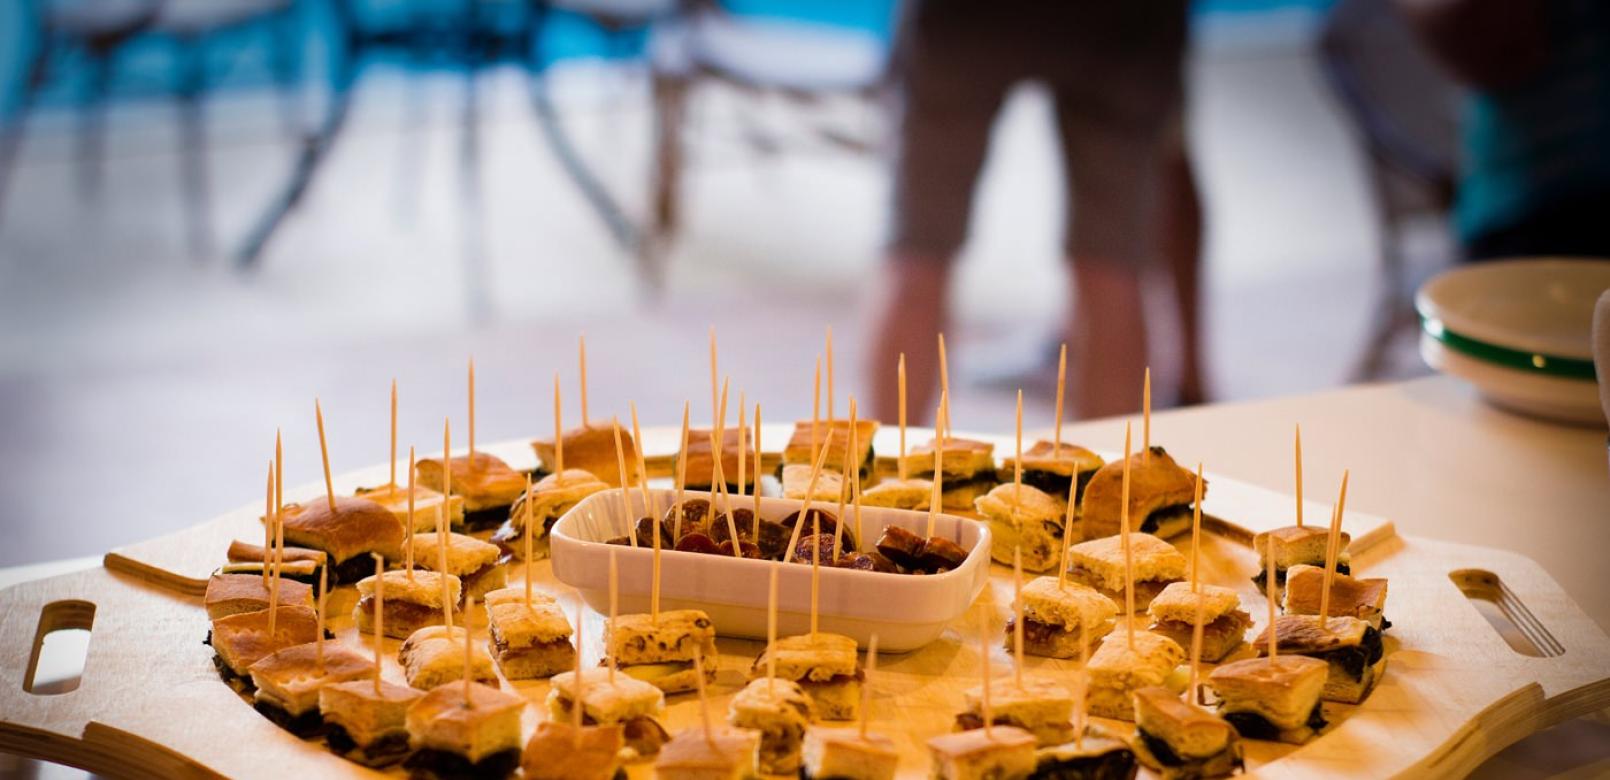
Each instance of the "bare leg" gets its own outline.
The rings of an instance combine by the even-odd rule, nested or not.
[[[1142,302],[1140,269],[1132,265],[1100,258],[1079,257],[1074,264],[1075,301],[1074,332],[1068,335],[1075,354],[1072,401],[1075,416],[1084,419],[1130,413],[1139,409],[1143,376],[1147,363],[1147,342]]]
[[[868,371],[873,381],[874,412],[880,420],[895,421],[898,413],[898,387],[896,367],[901,352],[906,356],[909,423],[930,422],[936,404],[938,379],[936,335],[944,326],[947,317],[950,264],[945,258],[907,252],[892,254],[887,261]]]
[[[1164,164],[1161,200],[1162,205],[1160,247],[1166,266],[1171,270],[1178,315],[1181,365],[1179,378],[1178,401],[1181,405],[1200,404],[1206,400],[1202,352],[1202,327],[1200,311],[1201,284],[1202,220],[1201,206],[1192,168],[1182,143],[1175,153],[1170,155]]]

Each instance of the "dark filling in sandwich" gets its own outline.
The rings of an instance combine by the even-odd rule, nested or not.
[[[1048,645],[1057,641],[1067,634],[1074,634],[1072,630],[1060,626],[1044,623],[1032,618],[1025,617],[1023,622],[1024,640],[1027,645]],[[1006,628],[1006,633],[1010,636],[1015,632],[1016,618],[1009,618]]]
[[[1329,663],[1340,666],[1351,679],[1361,679],[1366,669],[1372,666],[1380,660],[1384,652],[1381,635],[1374,627],[1366,627],[1359,644],[1315,654],[1304,654],[1327,661]]]
[[[1278,741],[1281,730],[1261,715],[1253,712],[1241,711],[1225,714],[1223,719],[1231,724],[1242,737],[1255,740]],[[1307,719],[1305,725],[1317,732],[1322,729],[1327,723],[1323,716],[1321,702],[1316,702]]]
[[[385,605],[385,621],[388,626],[404,626],[415,627],[432,624],[441,614],[441,609],[402,600],[398,598],[387,598]],[[358,606],[361,611],[373,618],[374,608],[374,596],[365,596],[360,599]]]
[[[477,780],[485,778],[501,778],[510,776],[519,768],[521,753],[520,748],[512,748],[489,755],[476,762],[471,762],[464,756],[455,752],[431,748],[425,748],[416,752],[403,763],[416,776],[434,777],[443,780]]]
[[[480,531],[495,528],[510,517],[511,505],[502,505],[464,512],[463,524],[465,529],[470,532]]]
[[[1140,533],[1155,534],[1164,523],[1176,520],[1181,520],[1188,523],[1192,520],[1193,512],[1191,504],[1181,504],[1159,508],[1149,514],[1138,529]]]
[[[335,564],[329,571],[329,585],[356,583],[364,578],[373,574],[375,564],[367,551]]]
[[[863,481],[868,480],[872,473],[875,460],[875,452],[873,447],[869,445],[859,465],[858,472],[859,478]],[[773,474],[778,481],[782,482],[784,467],[791,464],[783,462],[778,465]],[[835,467],[830,464],[824,464],[824,472],[836,474],[842,472],[842,467]],[[838,438],[841,434],[835,432],[834,437],[842,443],[843,439]],[[813,465],[808,462],[803,465]]]
[[[1026,468],[1023,472],[1023,483],[1054,496],[1068,497],[1070,485],[1074,486],[1074,502],[1080,500],[1088,483],[1095,473],[1094,469],[1078,473],[1076,486],[1072,476],[1043,470]]]
[[[522,648],[512,651],[516,654],[535,654],[544,652],[560,645],[568,645],[568,640],[562,638]],[[496,631],[491,631],[491,640],[496,653],[500,658],[507,657],[511,651],[506,637]]]
[[[964,491],[976,489],[980,492],[985,492],[998,483],[994,473],[986,469],[965,478],[952,478],[948,473],[942,481],[941,488],[944,494],[949,494],[956,491]],[[932,480],[933,474],[930,472],[919,475],[920,479]]]
[[[313,708],[299,715],[293,715],[284,709],[273,703],[264,701],[255,701],[254,708],[272,722],[299,737],[305,739],[320,735],[324,730],[324,721],[319,709]]]
[[[389,731],[367,745],[360,747],[345,728],[338,724],[330,724],[327,728],[325,738],[328,745],[336,753],[366,766],[375,767],[385,766],[399,761],[410,752],[409,736],[406,731]]]
[[[459,604],[461,610],[469,601],[471,592],[479,586],[479,581],[494,571],[498,565],[497,561],[493,561],[468,574],[461,577],[461,588]]]
[[[1161,764],[1166,767],[1178,767],[1184,765],[1185,761],[1173,751],[1167,742],[1151,734],[1143,729],[1137,729],[1136,734],[1151,755]]]
[[[1131,780],[1137,773],[1137,762],[1133,752],[1127,749],[1113,749],[1101,754],[1092,756],[1058,756],[1054,754],[1043,754],[1029,780]]]
[[[248,675],[243,675],[235,672],[224,660],[221,655],[213,654],[213,663],[221,680],[233,690],[241,694],[252,694],[257,688]]]
[[[623,735],[623,745],[644,757],[656,755],[664,744],[669,741],[670,735],[654,718],[641,714],[619,722]],[[561,695],[559,703],[566,712],[571,712],[574,705],[570,699]],[[584,712],[582,717],[583,725],[588,726],[600,725],[592,716]]]
[[[1251,579],[1261,591],[1265,590],[1267,579],[1267,567],[1265,563],[1260,565],[1259,572]],[[1286,569],[1277,567],[1275,575],[1277,585],[1283,587],[1286,581]],[[1346,562],[1338,561],[1336,567],[1336,573],[1344,575],[1350,575],[1350,565]],[[1310,564],[1323,567],[1324,561]]]

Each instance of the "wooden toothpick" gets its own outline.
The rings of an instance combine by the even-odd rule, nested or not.
[[[404,568],[407,579],[412,583],[414,576],[414,545],[413,540],[415,524],[416,501],[415,492],[416,480],[415,476],[416,464],[415,448],[411,445],[409,449],[407,513],[408,528],[405,535],[404,546],[405,564]],[[441,526],[448,522],[448,498],[444,495],[436,524],[438,533]]]
[[[1295,428],[1294,444],[1296,519],[1295,525],[1300,528],[1303,526],[1303,486],[1301,436],[1300,423]]]
[[[857,407],[855,399],[852,395],[849,399],[849,443],[843,463],[841,481],[834,533],[831,563],[836,563],[841,555],[845,520],[844,508],[847,498],[854,499],[853,480],[858,482],[859,466],[852,467],[851,460],[855,456],[858,441],[857,420]]]
[[[937,336],[941,391],[942,407],[948,415],[949,382],[948,377],[948,363],[945,339],[942,331]]]
[[[1062,444],[1062,422],[1063,418],[1066,377],[1067,345],[1064,341],[1060,348],[1059,355],[1057,385],[1055,404],[1054,436],[1052,458],[1060,457],[1060,448]],[[1070,490],[1070,501],[1072,497],[1072,490]]]
[[[1142,463],[1149,463],[1150,439],[1151,386],[1149,366],[1144,372],[1143,389],[1143,440]]]
[[[1268,627],[1267,654],[1271,664],[1278,653],[1278,643],[1276,625],[1277,618],[1276,599],[1275,592],[1277,588],[1274,549],[1274,534],[1269,534],[1265,546],[1266,570],[1266,593],[1268,616]]]
[[[832,332],[832,327],[827,325],[825,343],[826,367],[826,386],[827,394],[826,407],[827,419],[830,425],[835,418],[834,409],[834,372]]]
[[[814,497],[820,474],[825,462],[826,454],[833,438],[834,431],[829,430],[826,439],[826,445],[819,449],[813,464],[806,495],[803,501],[799,517],[794,526],[784,558],[785,563],[793,559],[798,540],[801,535],[806,518],[811,514]]]
[[[636,525],[631,508],[629,483],[626,462],[624,456],[620,426],[618,417],[612,417],[611,422],[613,433],[618,472],[621,478],[621,503],[622,517],[628,528],[628,536],[632,547],[639,547],[639,542],[636,532]]]
[[[1193,504],[1190,571],[1190,588],[1192,593],[1197,593],[1199,589],[1201,505],[1203,490],[1203,464],[1199,461],[1197,465]]]
[[[1020,546],[1014,546],[1013,557],[1014,615],[1014,667],[1015,683],[1020,691],[1023,687],[1024,647],[1024,604],[1022,594],[1022,577],[1021,550]]]
[[[1128,649],[1134,651],[1134,623],[1135,615],[1133,569],[1130,535],[1130,514],[1131,426],[1126,422],[1125,441],[1121,493],[1121,543],[1124,561],[1126,625],[1126,641]]]
[[[532,570],[533,559],[534,513],[532,507],[534,500],[532,493],[532,483],[529,473],[526,477],[526,486],[525,499],[523,503],[523,525],[524,529],[523,540],[524,568],[523,566],[524,603],[528,613],[532,608]]]
[[[376,696],[380,696],[381,690],[383,664],[382,659],[384,633],[384,559],[377,553],[371,553],[375,565],[374,618],[373,622],[375,627],[373,689]]]
[[[945,429],[947,422],[948,391],[942,390],[940,402],[936,412],[935,433],[933,443],[933,474],[930,504],[927,520],[925,537],[931,537],[935,535],[937,517],[942,509],[943,487],[943,455],[945,447]]]
[[[1189,680],[1186,692],[1186,701],[1194,705],[1197,701],[1197,691],[1199,676],[1199,665],[1203,640],[1203,629],[1205,593],[1196,591],[1189,673]]]
[[[897,464],[899,480],[903,482],[907,479],[908,471],[906,460],[907,453],[906,444],[907,414],[906,367],[905,354],[901,352],[897,365],[898,407],[899,449]]]
[[[1337,502],[1333,511],[1327,544],[1325,567],[1325,578],[1323,582],[1319,615],[1319,625],[1327,625],[1331,592],[1339,550],[1339,540],[1345,502],[1349,473],[1345,469]]]
[[[587,374],[585,335],[581,334],[578,339],[579,387],[579,403],[582,427],[586,428],[589,424]]]
[[[397,453],[397,414],[398,404],[396,379],[394,377],[391,382],[390,403],[390,423],[389,456],[388,460],[389,472],[388,488],[393,495],[398,487],[396,475]]]
[[[475,450],[475,372],[473,355],[468,359],[468,415],[467,419],[468,459],[469,464],[473,469]]]
[[[868,722],[871,716],[870,710],[874,676],[877,666],[878,636],[875,632],[870,638],[867,650],[866,661],[862,683],[860,711],[858,721],[859,739],[864,742],[867,738]]]
[[[324,422],[322,415],[322,411],[318,398],[315,399],[316,420],[319,438],[324,478],[327,491],[326,497],[329,510],[333,516],[337,511],[327,447]]]
[[[766,671],[768,682],[768,696],[774,698],[776,673],[775,647],[777,638],[778,577],[781,563],[774,563],[770,568],[769,575],[768,596],[766,662]]]
[[[555,462],[554,475],[562,475],[564,471],[564,463],[563,444],[564,436],[562,418],[562,407],[560,373],[556,371],[554,375],[554,394],[553,407],[555,442],[554,446]]]
[[[683,503],[685,490],[689,439],[689,426],[690,402],[685,401],[681,425],[675,482],[676,491],[673,536],[673,543],[681,538],[681,532],[684,515],[684,508]]]
[[[865,538],[862,525],[862,487],[859,466],[853,471],[852,508],[855,526],[855,539],[858,545],[864,543]],[[852,445],[852,451],[860,453],[858,429],[852,421],[851,439]],[[850,399],[852,420],[855,416],[856,408],[855,398],[851,395]],[[839,548],[835,547],[836,553]]]
[[[609,612],[608,633],[606,637],[606,651],[608,651],[616,627],[618,615],[618,573],[616,551],[612,548],[609,553],[608,564],[608,584]],[[617,663],[615,652],[607,652],[608,662],[608,677],[610,685],[614,686]]]

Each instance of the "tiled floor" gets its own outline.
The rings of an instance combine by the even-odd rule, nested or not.
[[[594,409],[614,411],[635,399],[649,423],[671,421],[682,399],[706,393],[705,328],[718,328],[725,371],[776,420],[808,413],[810,368],[827,324],[836,328],[841,391],[864,388],[859,341],[884,218],[885,179],[880,161],[821,151],[763,159],[733,139],[730,94],[701,99],[687,192],[688,223],[662,300],[641,296],[632,267],[562,175],[534,124],[520,73],[501,69],[480,78],[480,221],[466,222],[458,122],[463,76],[374,69],[365,80],[354,118],[303,207],[285,225],[256,274],[237,275],[224,257],[198,262],[185,252],[171,107],[157,102],[114,107],[109,158],[100,195],[84,201],[74,187],[68,116],[40,115],[0,221],[0,482],[0,565],[85,554],[195,523],[255,496],[275,427],[284,426],[292,483],[317,477],[312,398],[323,398],[337,470],[384,458],[386,383],[400,379],[403,441],[429,441],[445,412],[461,417],[463,360],[473,352],[480,368],[479,437],[483,441],[541,430],[553,371],[572,379],[576,335],[588,334]],[[1343,382],[1369,322],[1375,239],[1353,146],[1310,60],[1290,45],[1203,50],[1191,67],[1193,139],[1209,209],[1209,340],[1216,397],[1241,398],[1311,390]],[[1002,116],[955,297],[960,317],[952,334],[958,427],[1002,430],[1011,424],[1010,390],[988,379],[1033,363],[1061,319],[1056,158],[1040,94],[1025,89]],[[216,233],[224,249],[236,243],[288,168],[292,147],[280,131],[273,95],[248,93],[218,98],[209,153]],[[644,84],[630,75],[582,65],[557,70],[554,85],[582,150],[631,205],[642,201],[648,125]],[[1031,394],[1030,423],[1048,419],[1049,399]]]

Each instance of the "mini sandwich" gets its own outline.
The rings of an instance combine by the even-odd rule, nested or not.
[[[1073,738],[1074,730],[1071,724],[1075,702],[1072,693],[1057,683],[1044,679],[1025,679],[1021,687],[1010,678],[998,680],[992,687],[991,723],[997,726],[1014,726],[1034,735],[1037,745],[1042,747],[1060,744]],[[956,730],[980,729],[984,724],[982,709],[982,687],[975,687],[965,692],[966,709],[955,717]]]
[[[706,731],[703,727],[693,726],[680,732],[666,744],[654,763],[655,777],[661,780],[745,780],[758,777],[756,766],[760,733],[752,730],[727,727],[716,727]]]
[[[1057,745],[1039,748],[1036,752],[1036,769],[1029,780],[1133,780],[1137,773],[1137,759],[1128,742],[1093,724],[1086,727],[1086,732],[1082,740],[1073,740]]]
[[[526,605],[523,588],[506,588],[486,594],[486,607],[488,618],[489,646],[504,677],[510,680],[545,678],[574,666],[576,651],[570,641],[572,628],[562,610],[549,595],[533,592],[530,608]]]
[[[1261,593],[1266,591],[1269,547],[1272,539],[1277,593],[1284,587],[1289,569],[1303,564],[1324,568],[1329,529],[1323,527],[1305,526],[1290,526],[1256,534],[1253,541],[1253,548],[1259,554],[1258,572],[1252,579]],[[1347,552],[1350,537],[1345,531],[1339,534],[1339,550],[1336,569],[1337,574],[1350,574],[1350,558]]]
[[[1131,530],[1167,538],[1188,530],[1192,522],[1195,485],[1195,475],[1180,466],[1160,447],[1152,447],[1149,453],[1136,453],[1130,456],[1130,514]],[[1121,460],[1104,464],[1091,478],[1081,500],[1083,531],[1085,539],[1095,539],[1120,533],[1123,467]]]
[[[248,671],[253,663],[279,650],[315,641],[318,629],[317,615],[311,607],[278,607],[272,633],[270,633],[270,612],[266,610],[231,615],[213,621],[208,641],[215,650],[214,663],[221,678],[238,692],[249,693],[254,689]]]
[[[328,557],[323,551],[287,546],[283,551],[282,568],[280,574],[283,580],[294,580],[311,586],[319,584],[319,571],[325,566]],[[235,540],[231,542],[227,552],[227,562],[217,573],[222,574],[261,574],[266,569],[271,569],[272,553],[263,547]]]
[[[789,680],[760,678],[753,680],[733,698],[729,706],[728,723],[736,727],[755,730],[761,735],[758,757],[758,769],[761,774],[797,774],[802,764],[801,750],[806,731],[813,718],[813,706],[811,700],[798,683]]]
[[[451,495],[459,497],[463,500],[463,522],[465,529],[472,531],[493,528],[508,518],[510,505],[524,492],[526,475],[513,469],[501,459],[486,452],[477,451],[471,454],[451,458]],[[444,464],[441,458],[423,458],[416,462],[417,482],[432,490],[442,492],[444,485]]]
[[[859,710],[860,690],[864,675],[857,661],[857,643],[852,637],[818,631],[814,636],[808,634],[781,638],[757,658],[750,671],[751,679],[762,677],[767,669],[767,652],[774,656],[776,677],[796,681],[811,698],[818,717],[824,720],[854,720]]]
[[[373,673],[372,661],[362,654],[335,642],[325,642],[322,674],[317,659],[317,644],[312,642],[282,649],[260,659],[249,667],[248,672],[255,687],[254,708],[268,719],[299,737],[306,738],[322,734],[324,723],[319,706],[320,689],[328,685],[357,679]]]
[[[1112,600],[1088,586],[1071,581],[1060,585],[1057,576],[1035,578],[1024,584],[1021,591],[1024,619],[1024,651],[1030,654],[1058,658],[1079,658],[1081,644],[1090,649],[1113,629],[1115,616],[1119,610]],[[1006,640],[1009,646],[1014,640],[1016,616],[1010,619],[1006,628]]]
[[[563,473],[546,475],[534,484],[529,492],[522,494],[511,507],[508,518],[490,540],[511,557],[518,559],[524,556],[524,529],[527,513],[525,503],[531,502],[530,514],[533,522],[532,554],[534,558],[546,558],[549,553],[551,528],[563,515],[589,495],[609,489],[609,485],[590,472],[582,469],[566,469]]]
[[[932,738],[927,741],[932,765],[930,777],[936,780],[1021,780],[1030,776],[1037,769],[1036,740],[1029,732],[1011,726],[999,726],[988,730],[980,729],[957,732]]]
[[[370,553],[377,553],[387,560],[395,560],[399,555],[404,537],[402,525],[384,506],[362,498],[340,496],[335,499],[335,510],[331,511],[329,503],[323,496],[302,504],[287,504],[282,518],[285,543],[325,552],[329,563],[329,582],[330,586],[355,582],[374,569]]]
[[[467,702],[465,687],[458,684],[437,686],[411,705],[406,714],[407,727],[416,750],[405,762],[412,778],[501,778],[511,776],[521,763],[521,718],[526,702],[523,697],[484,685],[471,683]]]
[[[585,676],[582,701],[583,723],[589,725],[620,725],[623,731],[622,760],[629,762],[655,755],[670,737],[656,719],[664,710],[664,693],[649,683],[618,673],[612,679],[606,668],[582,669]],[[563,672],[553,676],[546,702],[551,720],[572,723],[575,706],[576,672]]]
[[[378,694],[371,679],[355,679],[348,682],[326,685],[319,690],[319,708],[326,725],[325,740],[331,750],[349,760],[371,767],[389,766],[405,758],[411,750],[406,721],[407,709],[425,694],[413,688],[382,681]]]
[[[262,574],[215,574],[209,577],[204,597],[204,604],[210,620],[217,620],[226,616],[268,609],[270,589],[264,585]],[[299,582],[282,580],[279,586],[277,603],[281,606],[313,608],[312,587]]]
[[[711,445],[712,431],[692,429],[688,433],[686,456],[685,487],[690,490],[710,490],[714,485],[714,455]],[[747,428],[741,438],[736,427],[723,429],[721,466],[724,480],[729,490],[734,491],[739,490],[738,475],[738,454],[741,449],[752,454],[752,439]],[[746,469],[744,487],[746,491],[753,486],[758,470],[751,458],[746,458]],[[673,462],[673,473],[680,473],[683,466],[680,462]]]
[[[1386,664],[1381,633],[1365,620],[1349,617],[1330,617],[1322,625],[1318,616],[1300,615],[1282,615],[1274,621],[1279,654],[1293,653],[1327,661],[1328,672],[1322,695],[1323,700],[1354,704],[1361,702],[1373,688],[1382,673]],[[1262,653],[1267,651],[1268,628],[1254,641]]]
[[[1069,548],[1067,565],[1069,579],[1092,587],[1112,599],[1121,612],[1125,609],[1125,568],[1121,536],[1109,536],[1076,544]],[[1181,581],[1186,573],[1186,559],[1176,548],[1161,539],[1145,533],[1131,533],[1130,540],[1133,575],[1134,607],[1137,613],[1147,609],[1152,600],[1171,583]]]
[[[446,573],[455,577],[460,581],[461,589],[458,603],[460,607],[480,600],[490,591],[504,587],[507,583],[506,567],[498,561],[501,552],[496,545],[458,533],[448,533],[445,549]],[[434,532],[413,535],[414,563],[423,570],[435,571],[438,567],[442,552],[441,534]]]
[[[408,531],[415,533],[434,531],[445,509],[450,527],[462,526],[464,519],[464,500],[459,496],[445,497],[435,490],[416,484],[413,489],[414,507],[413,527]],[[408,520],[409,488],[405,485],[387,485],[371,488],[357,488],[355,496],[376,502],[388,509],[398,520],[406,525]]]
[[[672,610],[660,612],[658,622],[654,622],[649,614],[620,615],[607,629],[607,655],[615,659],[619,672],[649,682],[668,694],[693,690],[698,686],[694,658],[700,653],[705,660],[703,667],[707,684],[715,680],[718,652],[715,642],[716,633],[712,622],[703,610]]]
[[[840,496],[844,485],[841,472],[831,472],[824,468],[818,476],[815,492],[809,494],[812,466],[804,464],[785,464],[781,466],[780,475],[784,498],[795,500],[808,500],[822,502],[836,502]]]
[[[842,474],[847,458],[858,468],[860,479],[865,480],[871,476],[875,458],[873,440],[880,426],[877,421],[869,419],[857,419],[854,434],[860,450],[852,455],[848,452],[851,438],[851,428],[847,419],[817,421],[814,433],[811,420],[798,421],[782,455],[782,465],[804,465],[808,469],[812,465],[818,448],[825,444],[830,444],[822,469],[824,478],[827,474]],[[784,472],[778,471],[779,480]]]
[[[577,731],[570,722],[542,721],[525,747],[522,764],[524,780],[624,780],[626,774],[621,765],[620,753],[624,745],[623,730],[617,723],[605,726],[583,726]]]
[[[898,766],[898,753],[892,740],[882,734],[868,732],[863,739],[858,729],[832,729],[813,727],[808,730],[803,743],[801,776],[806,780],[827,780],[832,777],[847,780],[893,780]]]
[[[1321,704],[1321,695],[1328,673],[1328,665],[1319,659],[1295,655],[1279,655],[1272,661],[1267,658],[1252,658],[1217,666],[1207,680],[1220,701],[1219,712],[1244,738],[1302,744],[1308,741],[1326,725]]]
[[[1023,482],[1055,497],[1064,504],[1071,499],[1077,503],[1089,481],[1104,464],[1104,459],[1084,447],[1065,443],[1057,448],[1053,442],[1041,440],[1023,454]],[[1007,456],[997,476],[1003,482],[1012,482],[1017,460],[1014,456]]]
[[[1389,580],[1383,578],[1355,578],[1338,572],[1332,579],[1329,613],[1333,617],[1342,616],[1362,619],[1381,632],[1391,627],[1391,623],[1383,617]],[[1320,608],[1325,577],[1325,569],[1300,563],[1288,569],[1285,585],[1284,608],[1286,613],[1300,615],[1316,615]]]
[[[563,448],[566,470],[577,469],[591,473],[611,487],[619,487],[623,485],[617,458],[613,425],[588,425],[564,432]],[[629,429],[623,428],[620,433],[621,448],[627,472],[626,485],[637,485],[642,479],[636,467],[637,447]],[[551,474],[557,467],[553,442],[549,440],[539,440],[531,442],[543,470]]]
[[[413,571],[411,579],[405,571],[388,571],[381,575],[385,577],[384,616],[385,636],[406,640],[422,627],[443,625],[443,578],[446,582],[447,608],[455,614],[459,613],[457,606],[462,603],[461,585],[457,577],[429,571]],[[374,633],[375,589],[375,575],[359,580],[357,587],[359,599],[354,609],[354,617],[358,630],[363,633]]]
[[[946,437],[942,457],[943,476],[942,483],[942,509],[964,511],[972,511],[978,498],[986,494],[997,484],[994,456],[994,445],[988,442]],[[914,448],[908,453],[906,466],[909,473],[921,479],[932,480],[934,475],[934,440]]]
[[[1140,761],[1166,780],[1229,776],[1242,766],[1241,747],[1235,730],[1223,719],[1202,709],[1182,701],[1178,691],[1153,687],[1137,691],[1134,695],[1137,728],[1133,749]]]
[[[1013,561],[1014,550],[1020,550],[1023,570],[1038,572],[1055,569],[1061,557],[1061,538],[1063,530],[1064,506],[1054,497],[1025,483],[1017,493],[1013,484],[1007,483],[995,487],[987,494],[976,499],[976,510],[988,520],[992,535],[991,556],[993,560],[1010,565]]]
[[[427,626],[413,633],[401,646],[398,658],[410,686],[420,690],[430,691],[445,683],[462,679],[464,675],[464,627]],[[473,681],[496,687],[499,683],[490,658],[480,646],[472,646],[470,676]]]
[[[880,481],[870,488],[863,489],[861,502],[865,506],[917,510],[926,510],[930,506],[932,495],[932,480],[911,478],[904,480],[892,477]]]
[[[1199,582],[1199,592],[1193,595],[1188,582],[1175,582],[1167,586],[1149,605],[1148,613],[1152,621],[1149,630],[1169,638],[1187,650],[1192,646],[1198,596],[1202,598],[1202,615],[1203,627],[1200,660],[1211,663],[1217,663],[1242,644],[1247,630],[1253,625],[1250,615],[1241,609],[1239,597],[1233,589]]]
[[[1133,695],[1142,688],[1166,687],[1178,694],[1184,690],[1187,680],[1179,666],[1186,660],[1186,652],[1170,638],[1138,630],[1134,635],[1134,648],[1130,650],[1125,632],[1116,632],[1107,636],[1088,660],[1087,669],[1089,676],[1088,702],[1090,715],[1134,721]]]

